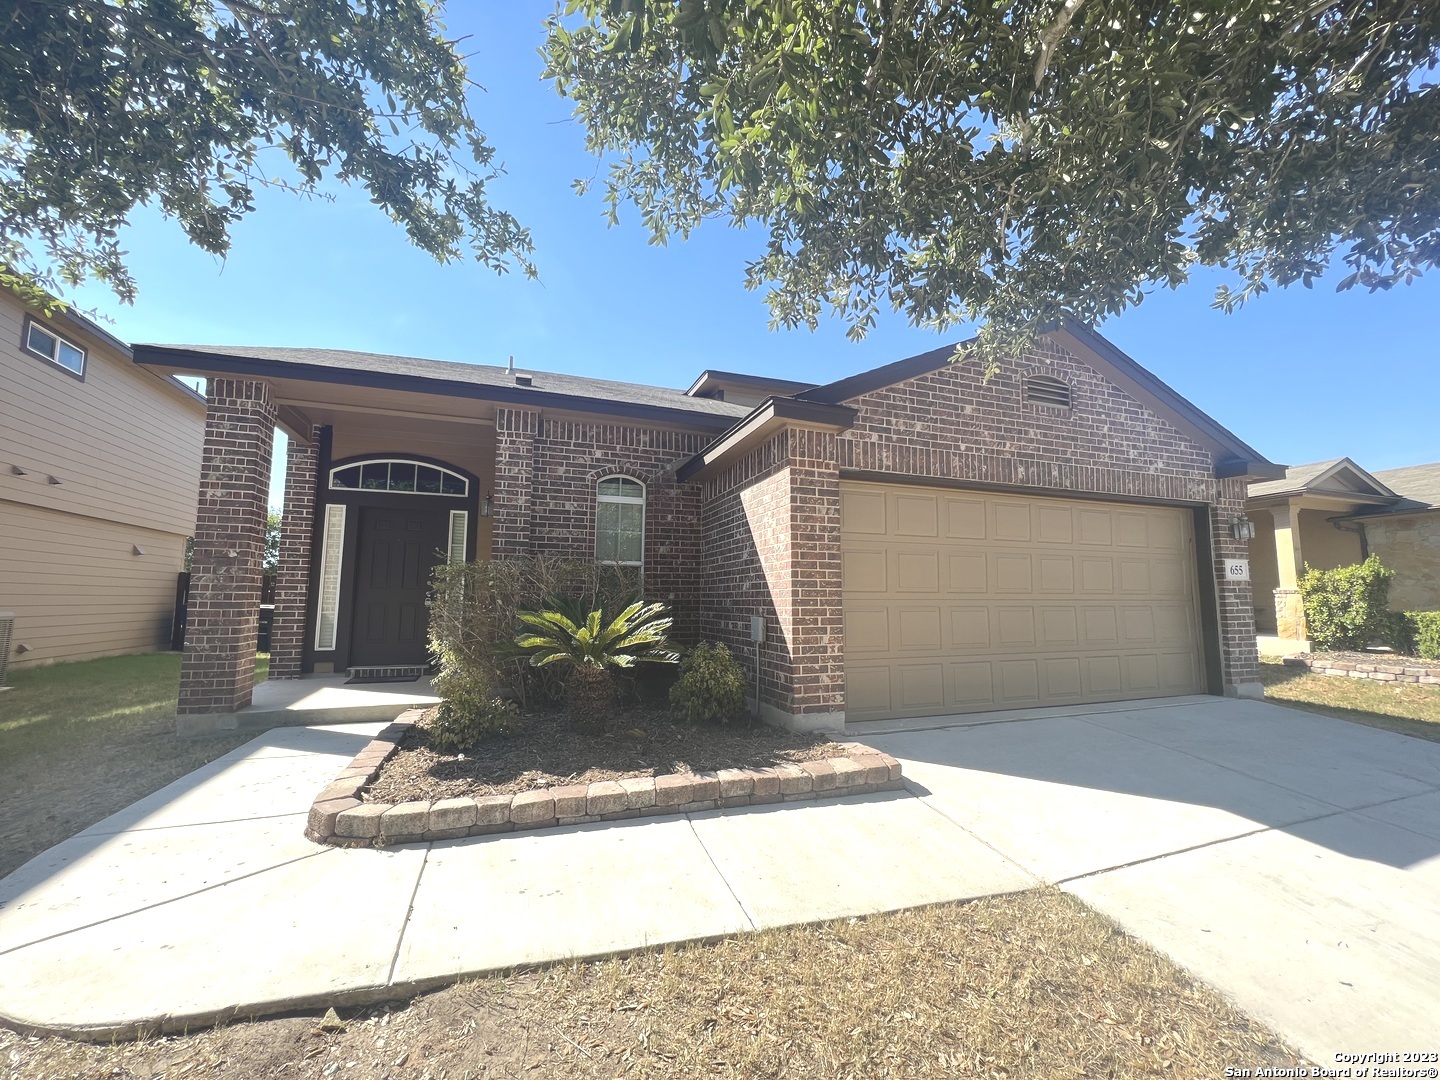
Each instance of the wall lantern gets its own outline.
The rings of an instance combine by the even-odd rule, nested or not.
[[[481,502],[480,511],[482,517],[489,518],[492,516],[493,504],[492,495],[486,494]]]
[[[1243,515],[1237,515],[1231,522],[1233,537],[1238,541],[1246,542],[1255,539],[1255,524]]]

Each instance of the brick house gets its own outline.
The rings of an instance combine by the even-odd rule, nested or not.
[[[774,723],[828,730],[858,720],[1201,693],[1259,695],[1254,618],[1249,581],[1226,580],[1223,561],[1247,554],[1239,534],[1247,484],[1282,472],[1091,330],[1064,322],[989,379],[944,348],[821,386],[708,370],[685,392],[543,372],[323,350],[137,345],[137,364],[211,378],[181,712],[228,712],[248,703],[272,424],[290,435],[271,677],[424,663],[425,583],[434,561],[557,552],[639,565],[648,596],[672,603],[682,640],[724,640],[759,677],[762,712]],[[751,643],[753,616],[764,619],[764,643]]]

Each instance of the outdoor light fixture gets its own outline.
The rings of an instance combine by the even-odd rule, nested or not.
[[[1238,515],[1232,518],[1232,534],[1237,541],[1251,541],[1255,536],[1255,524],[1243,515]]]
[[[493,502],[491,495],[487,494],[482,500],[480,510],[482,517],[489,518],[492,516]]]

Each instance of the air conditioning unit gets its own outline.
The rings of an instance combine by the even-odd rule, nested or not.
[[[14,620],[14,612],[0,611],[0,690],[8,689],[5,684],[6,672],[12,647]]]

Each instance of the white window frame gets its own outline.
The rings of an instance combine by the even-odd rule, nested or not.
[[[648,490],[644,482],[633,476],[622,473],[612,473],[598,478],[595,483],[596,513],[596,526],[595,537],[596,559],[608,565],[643,567],[646,537]],[[600,539],[598,506],[601,502],[628,505],[640,505],[641,511],[640,558],[634,561],[624,560],[600,559],[598,548]],[[606,495],[601,493],[600,485],[610,479],[621,479],[632,482],[640,487],[641,493],[640,497],[628,496]]]
[[[378,494],[420,495],[429,497],[452,498],[468,498],[470,493],[470,483],[467,477],[451,469],[430,462],[403,458],[376,458],[349,462],[332,468],[329,473],[328,486],[330,490],[341,491],[358,491]],[[411,465],[434,469],[444,476],[449,476],[459,481],[464,489],[459,493],[408,491],[396,491],[389,488],[382,489],[358,487],[354,488],[335,486],[336,473],[359,467],[363,473],[363,466],[383,464],[387,466],[387,486],[389,481],[388,467],[394,464]]]
[[[450,565],[467,562],[469,519],[469,512],[465,510],[450,510],[449,517],[447,539],[447,555],[446,562]],[[458,536],[459,542],[457,551],[457,526],[459,531]]]
[[[333,652],[337,647],[339,613],[346,515],[346,506],[342,503],[332,503],[325,506],[325,520],[321,548],[321,557],[317,591],[315,652]],[[333,580],[326,581],[333,573]]]
[[[33,317],[27,317],[22,327],[22,348],[31,355],[43,359],[60,370],[83,381],[88,363],[88,350]],[[32,329],[37,330],[55,341],[53,353],[49,354],[32,347],[30,343]],[[81,367],[77,370],[60,361],[59,357],[62,345],[67,346],[79,354]]]

